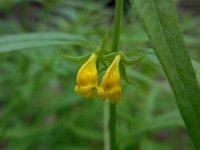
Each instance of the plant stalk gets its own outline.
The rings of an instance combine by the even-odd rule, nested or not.
[[[114,30],[113,37],[112,48],[112,52],[114,52],[118,51],[119,45],[120,35],[121,21],[123,9],[123,0],[115,0],[115,14],[114,18],[115,16],[114,25]]]
[[[113,39],[112,48],[112,52],[114,52],[118,51],[119,47],[120,33],[121,22],[123,7],[123,0],[116,0],[115,3],[115,15],[114,28]],[[110,150],[117,150],[118,148],[116,141],[116,104],[109,103],[109,128],[110,140],[109,138],[110,144]]]

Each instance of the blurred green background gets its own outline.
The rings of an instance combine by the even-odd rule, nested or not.
[[[8,52],[6,53],[0,53],[0,149],[5,150],[85,150],[104,149],[103,138],[103,108],[104,104],[99,98],[96,100],[83,98],[74,92],[75,81],[77,71],[81,64],[75,64],[67,62],[55,52],[60,49],[67,54],[75,56],[84,55],[92,50],[76,45],[67,45],[52,46]],[[140,63],[128,69],[128,77],[136,83],[132,85],[122,81],[123,96],[121,104],[117,104],[117,138],[120,150],[130,150],[134,149],[143,150],[192,150],[194,149],[177,108],[173,94],[163,72],[159,66],[154,64],[149,58],[145,58]],[[9,35],[17,35],[23,33],[48,32],[58,32],[69,33],[77,36],[81,36],[99,45],[107,29],[112,33],[114,1],[110,0],[43,0],[0,0],[0,36]],[[199,0],[181,0],[177,1],[177,11],[189,52],[192,59],[198,63],[200,58],[200,4]],[[135,49],[139,49],[152,48],[149,40],[135,12],[128,0],[125,0],[124,9],[124,15],[121,33],[120,49],[127,51]]]

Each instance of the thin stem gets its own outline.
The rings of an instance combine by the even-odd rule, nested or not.
[[[111,104],[110,102],[109,107],[109,129],[110,137],[109,135],[110,139],[110,150],[117,150],[116,139],[116,104]]]
[[[109,138],[110,140],[109,130],[109,126],[108,128],[109,124],[109,103],[110,102],[106,101],[104,103],[104,150],[110,150],[110,145]]]
[[[119,44],[120,34],[121,20],[122,16],[123,4],[123,0],[116,0],[115,9],[115,14],[114,29],[113,37],[112,50],[113,52],[118,51]]]
[[[114,52],[118,51],[119,46],[120,34],[120,30],[122,14],[123,6],[123,0],[116,0],[115,11],[115,15],[114,28],[113,39],[112,48],[112,52]],[[110,150],[117,150],[118,148],[116,141],[116,104],[111,104],[110,102],[109,107],[109,125],[110,143]]]

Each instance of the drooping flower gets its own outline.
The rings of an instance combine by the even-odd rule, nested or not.
[[[120,55],[117,55],[111,65],[110,65],[102,79],[102,81],[99,90],[98,89],[99,94],[102,98],[104,101],[108,97],[113,104],[115,101],[121,101],[121,91],[120,78],[119,65],[121,57]]]
[[[81,95],[87,97],[93,96],[97,96],[98,94],[98,78],[96,64],[97,59],[97,55],[94,53],[92,53],[90,57],[80,68],[78,72],[76,80],[77,84],[74,89],[75,91],[76,92]]]

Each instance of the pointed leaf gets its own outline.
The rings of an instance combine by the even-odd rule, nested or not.
[[[90,53],[83,56],[76,57],[70,56],[67,55],[59,51],[56,52],[66,60],[73,63],[82,63],[86,61],[89,57],[91,54]]]
[[[200,112],[200,89],[195,72],[192,65],[191,60],[188,54],[183,37],[181,33],[180,27],[178,23],[178,17],[177,19],[175,4],[173,0],[131,0],[136,8],[145,28],[148,33],[151,42],[154,48],[155,53],[159,60],[173,90],[178,106],[187,128],[196,149],[200,149],[200,118],[199,120]]]

